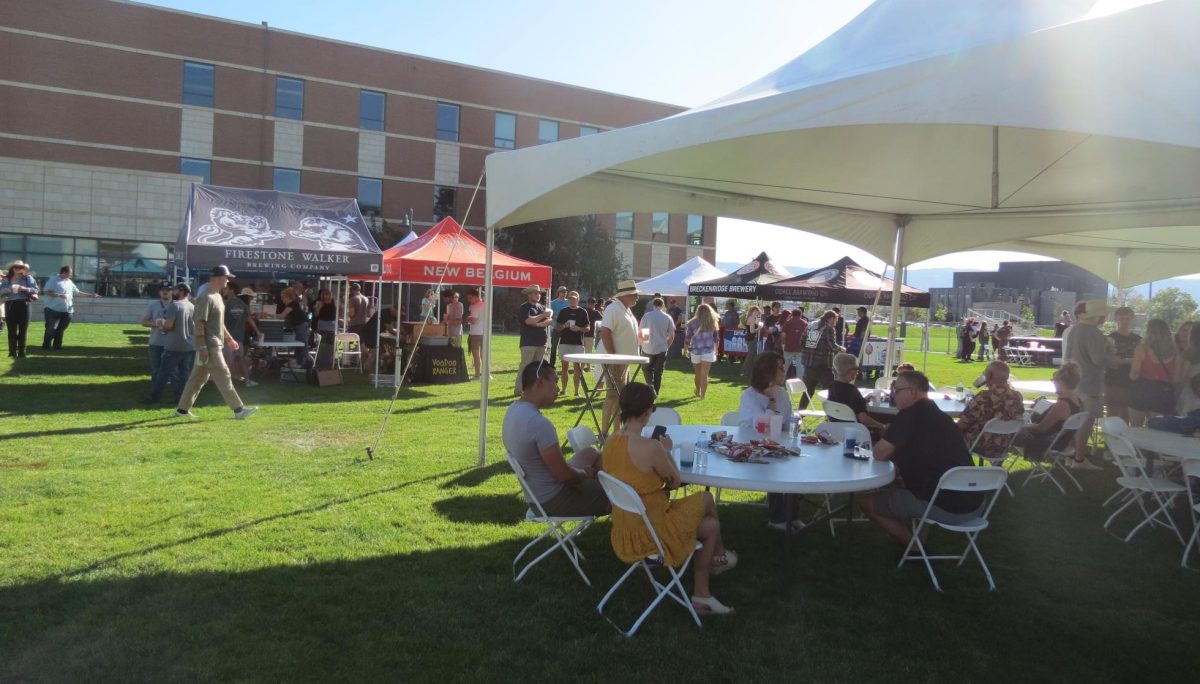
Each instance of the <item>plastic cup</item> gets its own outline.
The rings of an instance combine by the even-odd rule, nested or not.
[[[647,340],[650,335],[650,328],[640,328],[640,335],[643,340]]]
[[[780,415],[772,415],[769,419],[769,426],[771,437],[779,437],[781,434],[783,417]]]
[[[693,465],[695,460],[696,446],[694,443],[682,443],[675,448],[678,453],[678,461],[681,468],[690,469]]]
[[[761,415],[755,418],[754,425],[755,432],[761,435],[765,435],[767,433],[769,426],[769,417],[765,415]]]

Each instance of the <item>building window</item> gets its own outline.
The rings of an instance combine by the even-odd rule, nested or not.
[[[620,212],[615,215],[616,222],[615,237],[619,239],[633,239],[633,233],[634,216],[632,212]]]
[[[559,123],[555,121],[543,120],[539,120],[538,125],[538,144],[554,142],[559,140]]]
[[[211,161],[207,160],[187,158],[181,158],[181,169],[180,174],[188,176],[198,176],[202,178],[202,184],[206,185],[211,184]]]
[[[652,214],[651,223],[651,239],[655,242],[669,242],[669,214],[664,212],[656,212]]]
[[[367,90],[360,90],[360,128],[379,131],[385,130],[386,97],[384,93]]]
[[[275,168],[273,174],[273,189],[281,192],[300,193],[301,174],[299,170],[283,168]]]
[[[0,234],[0,259],[7,263],[20,258],[30,265],[31,274],[43,285],[50,276],[57,274],[62,266],[72,266],[73,280],[81,290],[113,297],[157,297],[157,284],[169,278],[167,267],[172,253],[169,245],[150,242],[85,239],[45,236],[28,237],[17,234]]]
[[[444,218],[453,216],[456,208],[456,189],[448,187],[434,186],[434,195],[433,219],[436,223]]]
[[[590,126],[580,126],[580,137],[598,134],[599,130],[598,128]]]
[[[358,177],[357,199],[361,209],[379,209],[382,205],[382,181],[379,179]]]
[[[687,244],[692,245],[703,245],[703,216],[697,215],[688,215],[687,220]]]
[[[460,106],[456,105],[439,102],[437,105],[437,126],[436,135],[437,139],[451,141],[459,141]]]
[[[182,103],[186,104],[210,107],[214,106],[214,65],[191,62],[184,62]]]
[[[516,140],[516,126],[517,120],[516,115],[508,113],[497,112],[495,115],[495,123],[494,146],[498,148],[509,149],[514,149]]]
[[[285,77],[276,76],[275,117],[303,120],[304,81]]]

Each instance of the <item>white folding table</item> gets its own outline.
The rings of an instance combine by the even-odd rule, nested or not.
[[[967,406],[967,402],[947,397],[940,392],[930,392],[929,397],[938,407],[945,414],[952,417],[960,416],[965,410]],[[872,414],[893,416],[899,414],[899,409],[886,403],[868,401],[867,410]],[[873,390],[866,388],[858,388],[864,398],[869,398]],[[828,390],[822,390],[817,395],[824,401],[828,400]]]
[[[629,383],[634,381],[641,366],[649,363],[650,359],[646,356],[599,353],[578,353],[562,355],[561,360],[567,363],[588,364],[599,366],[602,370],[602,378],[612,387],[616,387],[615,379],[611,372],[612,366],[635,366],[633,373],[628,378]],[[583,385],[585,405],[573,427],[578,426],[582,421],[585,415],[590,414],[596,427],[596,432],[601,443],[605,441],[606,436],[594,409],[593,400],[603,385],[599,382],[589,388],[587,380],[587,374],[581,373],[581,380]]]
[[[1189,437],[1185,435],[1142,427],[1127,428],[1122,434],[1133,444],[1140,449],[1182,459],[1200,459],[1200,438]]]

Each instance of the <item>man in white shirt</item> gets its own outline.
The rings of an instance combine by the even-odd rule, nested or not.
[[[97,298],[101,295],[80,291],[71,278],[71,266],[63,266],[58,275],[50,278],[41,293],[47,299],[44,303],[45,329],[42,348],[46,350],[58,350],[62,348],[64,332],[70,324],[73,312],[73,303],[75,296]]]
[[[481,370],[483,338],[485,330],[485,304],[476,289],[470,289],[468,293],[468,314],[467,318],[468,326],[468,347],[472,356],[474,371],[474,379],[480,379]]]
[[[648,337],[642,343],[642,352],[651,359],[645,370],[646,381],[655,391],[656,395],[660,393],[662,376],[668,351],[675,337],[675,319],[664,310],[665,304],[662,298],[654,298],[649,309],[640,320],[640,329],[649,331]]]
[[[623,355],[637,355],[639,350],[639,337],[638,322],[630,309],[636,304],[639,294],[634,280],[624,280],[619,283],[611,304],[605,308],[599,334],[604,353]],[[608,435],[611,425],[617,417],[619,408],[619,395],[628,380],[628,366],[624,364],[614,365],[605,366],[606,386],[607,393],[602,413],[602,433]]]

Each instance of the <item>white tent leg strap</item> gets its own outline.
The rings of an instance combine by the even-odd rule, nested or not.
[[[382,420],[373,445],[367,448],[368,454],[373,455],[377,449],[382,438],[396,401],[404,378],[408,377],[415,354],[412,354],[404,365],[403,372],[394,384],[393,392],[386,412]],[[440,293],[446,277],[449,271],[449,265],[453,258],[459,241],[454,241],[441,269],[441,276],[436,285],[436,291]],[[466,222],[483,181],[483,173],[476,185],[464,216],[464,222]],[[417,332],[417,340],[422,338],[428,321],[423,319]],[[490,252],[488,270],[490,277]]]

